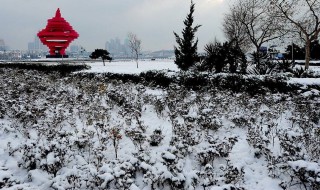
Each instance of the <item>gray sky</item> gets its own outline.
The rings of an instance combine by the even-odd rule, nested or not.
[[[27,50],[27,43],[32,41],[38,31],[46,27],[47,19],[54,17],[57,8],[60,8],[62,15],[81,36],[72,43],[85,47],[89,52],[97,48],[105,48],[105,42],[113,38],[118,37],[122,40],[127,36],[128,32],[134,32],[142,41],[142,46],[143,50],[151,50],[172,49],[175,44],[174,31],[180,35],[184,26],[183,21],[188,13],[190,5],[190,0],[89,0],[1,0],[0,7],[0,39],[4,39],[6,44],[12,49]],[[221,26],[223,15],[228,9],[228,0],[193,0],[196,4],[195,11],[195,24],[200,24],[202,25],[196,35],[199,39],[199,47],[200,51],[206,43],[215,39],[224,40]]]

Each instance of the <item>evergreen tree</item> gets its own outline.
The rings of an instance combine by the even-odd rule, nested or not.
[[[304,60],[305,58],[305,51],[304,47],[300,47],[297,45],[293,43],[293,59],[296,60]],[[291,60],[292,58],[292,44],[291,44],[287,46],[286,50],[285,59],[287,59]]]
[[[231,42],[226,42],[223,44],[223,48],[226,53],[226,62],[229,66],[229,72],[234,73],[235,73],[238,71],[238,67],[240,72],[240,73],[244,74],[246,73],[247,65],[247,61],[246,57],[244,53],[241,49],[237,42],[238,41],[229,41]]]
[[[190,12],[187,16],[184,22],[185,27],[182,32],[182,37],[180,37],[177,33],[173,32],[176,38],[176,42],[178,43],[178,47],[174,46],[176,61],[175,59],[175,64],[182,70],[187,70],[196,63],[197,59],[198,59],[197,50],[198,39],[194,41],[195,35],[195,33],[201,25],[198,25],[194,27],[192,27],[194,19],[193,16],[195,4],[191,0]]]
[[[110,54],[107,50],[101,49],[95,49],[94,53],[93,51],[92,53],[89,57],[92,59],[96,59],[101,57],[101,58],[103,62],[104,67],[105,65],[105,60],[107,60],[111,61],[113,59],[108,55]]]
[[[312,42],[311,45],[311,59],[320,60],[320,45],[318,40],[316,40]]]
[[[220,73],[226,65],[225,59],[226,57],[227,56],[222,44],[216,41],[217,42],[206,44],[204,48],[204,49],[206,53],[205,63],[204,66],[206,70],[212,72],[214,69],[216,73]]]
[[[318,40],[314,40],[316,41],[311,42],[310,49],[310,58],[312,59],[319,60],[320,58],[320,45]],[[293,56],[294,60],[304,60],[305,58],[305,47],[300,47],[297,45],[293,43]],[[286,51],[285,58],[291,60],[292,58],[292,46],[291,44],[287,46]]]

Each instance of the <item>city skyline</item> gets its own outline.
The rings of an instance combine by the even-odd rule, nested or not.
[[[155,0],[151,1],[147,0],[140,0],[132,1],[128,0],[114,1],[108,0],[104,1],[94,0],[89,3],[82,0],[68,0],[70,1],[59,0],[48,2],[41,0],[3,0],[0,9],[0,15],[2,19],[0,21],[1,26],[4,26],[0,32],[0,36],[11,49],[27,50],[27,45],[37,33],[46,26],[47,20],[53,17],[57,8],[60,8],[62,16],[79,32],[80,36],[73,44],[80,45],[90,52],[96,48],[105,48],[105,44],[108,40],[116,38],[125,39],[129,31],[135,33],[142,41],[142,49],[145,51],[152,51],[164,49],[172,49],[175,44],[174,31],[180,34],[183,27],[183,21],[189,11],[190,1],[182,0]],[[205,44],[215,39],[224,40],[221,23],[222,22],[223,14],[227,11],[230,1],[216,0],[194,0],[196,5],[195,18],[195,24],[202,25],[196,35],[199,39],[199,44],[198,48],[201,50]]]

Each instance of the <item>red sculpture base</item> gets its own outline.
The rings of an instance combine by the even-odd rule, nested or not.
[[[46,55],[46,58],[68,58],[69,56],[65,54],[66,55]]]

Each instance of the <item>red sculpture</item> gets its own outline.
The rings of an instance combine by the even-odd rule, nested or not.
[[[49,57],[68,57],[68,56],[64,54],[66,49],[73,40],[79,37],[79,35],[66,20],[62,17],[61,16],[60,9],[58,8],[56,12],[56,14],[54,18],[48,19],[48,22],[46,28],[40,31],[37,35],[40,39],[43,44],[47,46],[50,50],[50,55],[46,56]]]

